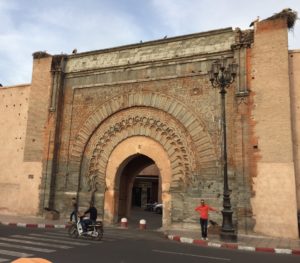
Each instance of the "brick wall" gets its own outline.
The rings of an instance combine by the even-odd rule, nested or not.
[[[300,212],[300,52],[299,50],[289,51],[289,57],[290,79],[290,89],[292,109],[292,126],[293,134],[294,158],[296,178],[297,200],[298,208],[298,212]]]
[[[295,182],[291,126],[291,111],[289,81],[288,51],[287,46],[287,25],[285,19],[277,19],[275,20],[267,20],[257,23],[255,33],[254,45],[251,51],[251,105],[250,125],[252,128],[252,135],[250,139],[249,151],[252,152],[252,165],[253,193],[252,204],[254,217],[256,221],[255,231],[272,236],[283,236],[293,238],[297,238],[298,234],[296,213],[297,209],[296,205]]]
[[[51,67],[52,57],[48,55],[40,57],[38,57],[33,60],[33,67],[32,80],[30,94],[29,99],[28,116],[26,136],[24,156],[24,161],[29,162],[41,162],[45,145],[44,144],[44,134],[47,126],[48,120],[48,111],[50,106],[51,90],[52,79],[51,74]]]
[[[0,157],[0,213],[5,214],[35,214],[39,203],[38,190],[41,176],[40,172],[41,168],[41,164],[33,163],[24,163],[23,160],[25,144],[28,115],[28,109],[31,85],[19,85],[21,86],[5,87],[0,89],[0,142],[1,146]],[[30,202],[23,200],[28,200],[28,193],[30,193]]]

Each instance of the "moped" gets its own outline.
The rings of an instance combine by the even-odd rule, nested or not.
[[[83,231],[82,224],[82,218],[84,217],[78,217],[77,222],[71,222],[71,223],[68,227],[68,234],[73,238],[83,237],[88,238],[99,241],[102,239],[103,235],[103,225],[102,221],[96,221],[96,223],[94,224],[89,224],[87,227],[87,231],[85,232]]]

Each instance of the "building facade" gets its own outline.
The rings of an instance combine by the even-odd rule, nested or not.
[[[228,168],[234,223],[239,232],[248,233],[255,232],[272,236],[299,238],[297,216],[300,206],[300,154],[299,150],[300,132],[300,51],[289,51],[287,35],[291,11],[286,11],[254,24],[254,28],[246,30],[228,28],[108,49],[68,55],[50,55],[44,52],[33,53],[32,84],[0,88],[1,107],[0,154],[1,213],[20,214],[43,214],[45,207],[59,211],[62,216],[67,216],[71,208],[70,198],[77,197],[80,207],[86,207],[92,199],[104,221],[109,224],[117,223],[120,217],[129,215],[133,204],[144,206],[149,201],[161,201],[163,205],[162,226],[166,228],[187,228],[198,227],[198,219],[194,209],[202,197],[213,207],[222,208],[223,193],[222,154],[221,150],[222,138],[219,91],[211,86],[207,73],[214,61],[222,58],[228,63],[235,61],[239,65],[237,78],[227,91],[226,100],[228,158]],[[220,215],[211,214],[214,221],[221,222]]]

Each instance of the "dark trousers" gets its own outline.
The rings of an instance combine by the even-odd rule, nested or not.
[[[87,219],[83,219],[81,223],[82,223],[83,231],[86,232],[89,225],[97,223],[96,222],[96,220]]]
[[[204,219],[200,218],[200,223],[202,236],[203,238],[207,238],[207,231],[208,223],[208,219]]]

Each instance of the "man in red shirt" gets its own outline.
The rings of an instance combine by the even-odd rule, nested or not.
[[[208,215],[209,211],[215,211],[217,212],[218,210],[207,205],[206,205],[204,200],[202,198],[201,200],[201,205],[195,208],[195,211],[199,212],[200,218],[200,222],[202,235],[202,239],[208,240],[207,239],[207,233],[208,219]]]

